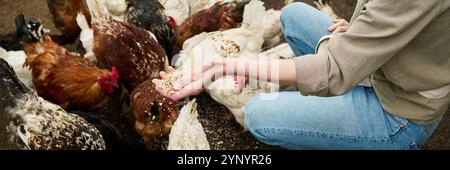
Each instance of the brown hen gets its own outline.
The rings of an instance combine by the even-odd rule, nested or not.
[[[164,135],[168,135],[174,123],[177,118],[179,110],[178,103],[171,100],[162,96],[159,92],[155,90],[155,86],[150,79],[134,89],[131,95],[131,105],[134,112],[136,118],[136,122],[135,127],[137,129],[138,133],[142,135],[145,143],[147,144],[151,144],[155,138]]]
[[[234,1],[224,1],[218,2],[208,9],[199,12],[187,18],[177,29],[174,44],[174,54],[177,54],[182,48],[184,42],[190,38],[203,32],[221,31],[225,30],[239,27],[243,20],[243,14],[245,5],[249,3],[249,0],[244,0],[240,2]]]
[[[33,83],[39,96],[61,106],[66,109],[93,110],[101,106],[102,101],[106,99],[106,94],[113,93],[115,87],[118,81],[118,74],[114,67],[111,72],[107,70],[98,68],[93,62],[80,56],[78,53],[70,52],[57,44],[46,34],[40,41],[32,43],[28,43],[24,45],[24,50],[27,55],[25,63],[32,71]]]
[[[98,61],[102,66],[110,69],[115,66],[119,72],[121,77],[121,81],[130,92],[137,86],[149,79],[158,77],[160,71],[165,70],[168,65],[168,60],[165,51],[161,46],[151,35],[148,31],[125,22],[114,20],[109,14],[105,6],[96,0],[86,0],[91,13],[92,19],[91,23],[94,31],[93,51]]]

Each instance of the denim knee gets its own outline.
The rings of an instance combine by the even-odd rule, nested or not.
[[[263,108],[264,104],[260,97],[261,96],[256,96],[252,98],[246,103],[245,110],[245,124],[248,129],[256,138],[262,142],[267,144],[271,144],[272,140],[265,135],[261,129],[265,126],[263,122],[267,122],[262,119],[264,119],[268,117],[265,115],[269,114],[265,112]]]
[[[280,18],[282,29],[285,35],[290,30],[286,30],[284,29],[289,28],[285,26],[290,23],[294,23],[298,21],[299,19],[299,17],[306,17],[306,15],[304,15],[306,11],[311,10],[313,7],[305,3],[301,2],[295,2],[297,3],[292,3],[283,8],[282,11]]]

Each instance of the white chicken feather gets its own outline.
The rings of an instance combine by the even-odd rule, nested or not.
[[[166,15],[173,17],[178,26],[179,25],[186,19],[190,16],[200,11],[208,8],[215,4],[217,2],[222,0],[159,0],[160,3],[164,6]]]
[[[210,150],[210,146],[205,133],[203,127],[200,123],[197,118],[198,117],[197,106],[196,100],[194,99],[187,104],[181,109],[180,113],[171,130],[169,137],[169,141],[168,150]]]
[[[85,57],[92,60],[92,61],[96,61],[97,60],[93,51],[93,45],[94,33],[93,29],[90,28],[85,16],[81,13],[78,13],[76,20],[78,25],[81,29],[82,30],[80,34],[80,41],[81,41],[83,46],[86,51]]]
[[[10,51],[8,52],[2,48],[0,48],[0,58],[4,59],[13,69],[16,73],[16,74],[19,79],[26,87],[30,89],[35,89],[32,87],[34,87],[32,79],[32,74],[31,70],[27,67],[24,67],[24,64],[27,57],[24,51]]]
[[[264,48],[266,49],[270,49],[276,46],[281,44],[283,33],[282,35],[280,16],[281,18],[281,11],[277,10],[270,9],[265,12],[264,19]]]

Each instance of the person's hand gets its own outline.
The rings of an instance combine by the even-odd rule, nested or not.
[[[152,81],[154,85],[155,83],[155,89],[162,95],[174,101],[177,101],[186,97],[200,94],[203,90],[204,89],[198,88],[186,88],[180,89],[173,93],[169,93],[169,94],[165,91],[163,90],[159,87],[160,81],[164,81],[162,79],[164,79],[167,75],[168,74],[172,74],[176,71],[175,70],[173,67],[169,67],[167,71],[168,72],[161,71],[159,74],[161,78],[161,79],[153,79]]]
[[[174,101],[177,101],[186,97],[198,95],[204,91],[206,87],[210,84],[215,80],[223,76],[223,69],[220,67],[215,67],[221,63],[221,60],[211,60],[204,62],[201,66],[189,73],[184,73],[184,75],[175,82],[173,87],[176,92],[169,94],[164,93],[158,86],[160,79],[155,79],[151,81],[156,85],[156,90],[166,97],[167,97]],[[168,74],[165,72],[159,72],[162,79]],[[169,66],[168,73],[172,73],[176,70]]]
[[[333,22],[334,24],[328,28],[328,31],[332,33],[333,35],[335,34],[347,32],[347,31],[349,27],[349,23],[344,19],[336,19],[338,20],[333,20]]]

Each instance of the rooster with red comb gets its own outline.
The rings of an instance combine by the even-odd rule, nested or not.
[[[74,109],[88,111],[92,111],[100,107],[100,103],[106,99],[107,95],[113,93],[116,86],[118,85],[119,75],[118,71],[113,67],[111,71],[97,67],[94,62],[81,56],[80,54],[74,52],[70,52],[53,41],[49,36],[44,34],[36,37],[29,42],[25,42],[24,50],[27,55],[25,63],[32,71],[33,83],[39,96],[61,106],[65,109]],[[38,20],[33,19],[27,24],[36,26],[27,26],[26,29],[43,28]],[[34,36],[39,34],[31,34],[28,36]],[[33,29],[28,32],[33,32]]]

